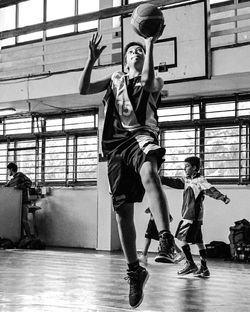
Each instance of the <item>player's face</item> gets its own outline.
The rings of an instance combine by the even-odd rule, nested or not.
[[[145,54],[143,48],[137,45],[136,45],[129,47],[129,48],[126,53],[126,64],[128,68],[131,68],[131,66],[137,67],[140,66],[142,67],[144,62],[144,58]]]
[[[186,176],[191,176],[195,173],[195,169],[196,167],[191,165],[190,163],[186,162],[185,161],[184,168],[184,169]]]
[[[7,168],[8,175],[11,176],[13,175],[13,173],[12,169]]]

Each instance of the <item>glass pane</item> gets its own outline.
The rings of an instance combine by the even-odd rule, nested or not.
[[[43,0],[28,0],[30,1],[26,1],[19,3],[18,8],[19,6],[18,15],[19,16],[18,23],[18,27],[22,27],[30,25],[37,24],[43,22]]]
[[[19,16],[18,21],[18,27],[22,27],[30,25],[37,24],[43,22],[43,0],[31,0],[19,3],[19,8],[18,12]],[[23,35],[18,37],[18,42],[23,42],[31,40],[41,39],[43,35],[43,34],[42,30],[38,32],[32,33],[31,34]]]
[[[191,109],[190,105],[188,105],[184,106],[174,107],[169,107],[161,109],[158,110],[159,122],[170,121],[186,120],[197,119],[199,118],[199,109],[198,105],[195,105],[193,108],[193,117],[191,117]]]
[[[74,0],[47,0],[47,21],[55,20],[60,19],[67,17],[74,16],[75,10],[75,4]],[[47,36],[54,36],[66,33],[69,33],[74,31],[74,25],[68,25],[70,26],[65,26],[47,30],[46,33]]]
[[[6,119],[5,122],[5,134],[7,135],[25,133],[31,133],[32,118],[19,118],[17,119]]]
[[[22,172],[28,176],[32,181],[33,182],[35,182],[35,160],[36,146],[36,142],[33,140],[29,141],[18,141],[16,142],[16,146],[17,150],[15,151],[16,157],[16,162],[18,166],[18,170]]]
[[[185,158],[191,155],[195,155],[198,151],[196,148],[198,142],[198,138],[199,137],[195,138],[195,129],[182,129],[178,130],[164,130],[162,138],[162,146],[166,149],[165,160],[162,166],[165,175],[170,176],[179,176],[183,175],[183,165]]]
[[[246,115],[250,115],[250,101],[246,101],[242,102],[239,102],[238,105],[238,115],[241,116]]]
[[[205,152],[205,165],[204,172],[207,177],[219,177],[236,178],[238,175],[239,169],[239,129],[237,125],[236,127],[232,127],[216,128],[206,129],[205,134],[205,140],[204,144]],[[242,144],[243,152],[245,148],[244,143],[246,137],[242,135]]]
[[[0,143],[0,182],[6,182],[7,172],[7,143]]]
[[[210,118],[223,117],[235,116],[235,102],[227,102],[223,103],[207,103],[206,106],[206,118]]]
[[[74,166],[75,162],[74,153],[75,147],[74,140],[73,138],[69,138],[68,145],[68,166],[67,173],[68,171],[67,179],[70,181],[76,180],[74,178]]]
[[[14,5],[12,6],[11,6],[3,8],[0,9],[0,32],[7,30],[14,29],[15,27],[15,22],[16,6]]]
[[[77,180],[80,181],[92,179],[90,180],[96,180],[97,178],[97,174],[96,176],[97,170],[97,137],[88,137],[84,138],[78,138],[77,141]]]
[[[43,32],[35,32],[30,34],[24,35],[22,35],[18,37],[18,41],[19,43],[29,41],[35,40],[42,39],[43,35]]]
[[[113,23],[112,21],[113,27],[113,28],[120,27],[121,25],[121,16],[119,15],[120,16],[113,17]],[[122,5],[122,1],[120,0],[113,0],[113,7],[120,6]]]
[[[16,6],[14,5],[11,6],[3,8],[0,9],[0,32],[8,30],[13,29],[16,27],[15,22]],[[11,45],[15,44],[15,38],[7,38],[9,39],[0,40],[0,47]]]
[[[229,1],[227,0],[210,0],[210,4],[220,3],[227,2]]]
[[[94,122],[95,122],[94,116],[93,115],[91,116],[85,116],[69,117],[65,119],[65,130],[76,129],[87,128],[91,128],[95,126]]]
[[[128,0],[128,4],[135,3],[141,1],[148,1],[146,0]]]
[[[52,139],[47,139],[46,141],[45,162],[45,181],[49,182],[50,181],[65,181],[66,179],[66,174],[65,176],[66,170],[66,138],[54,138]]]
[[[59,119],[47,119],[46,122],[46,131],[61,131],[62,129],[62,118],[57,118]]]
[[[79,15],[84,14],[91,12],[99,11],[99,0],[90,0],[92,1],[88,1],[88,5],[87,6],[85,1],[78,1],[78,13]],[[83,31],[91,29],[95,29],[98,28],[98,22],[96,19],[95,21],[91,21],[83,23],[79,23],[78,27],[78,31]]]

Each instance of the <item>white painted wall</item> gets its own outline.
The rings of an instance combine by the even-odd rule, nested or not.
[[[38,227],[39,237],[44,241],[47,246],[76,247],[89,248],[97,248],[97,232],[98,234],[97,225],[98,216],[97,207],[97,194],[96,187],[87,187],[83,189],[60,188],[52,190],[52,196],[49,196],[41,200],[38,204],[42,209],[37,212]]]
[[[21,233],[21,214],[22,196],[22,192],[11,187],[4,187],[0,189],[0,238],[6,238],[10,239],[14,242],[20,241]]]

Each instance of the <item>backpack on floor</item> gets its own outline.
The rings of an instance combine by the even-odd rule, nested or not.
[[[0,249],[13,249],[15,247],[13,241],[7,238],[0,238]]]
[[[232,226],[228,229],[230,229],[229,239],[230,243],[235,245],[242,244],[250,244],[250,224],[248,220],[244,219],[238,221],[236,221],[234,226]]]
[[[26,237],[26,238],[21,239],[17,245],[17,248],[22,249],[27,249],[40,250],[44,250],[45,248],[45,244],[38,238],[30,238]]]
[[[230,246],[231,245],[224,243],[226,242],[218,241],[213,241],[209,243],[211,244],[206,244],[207,257],[210,258],[220,258],[227,259],[231,257]]]

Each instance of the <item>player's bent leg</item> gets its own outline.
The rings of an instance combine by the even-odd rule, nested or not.
[[[174,239],[169,229],[169,211],[167,202],[165,194],[162,188],[161,182],[157,170],[157,162],[154,158],[152,161],[148,161],[144,163],[141,169],[140,173],[143,185],[145,189],[148,199],[150,208],[154,218],[157,227],[159,232],[159,240],[158,255],[155,259],[156,262],[174,263],[175,254],[174,243]]]

